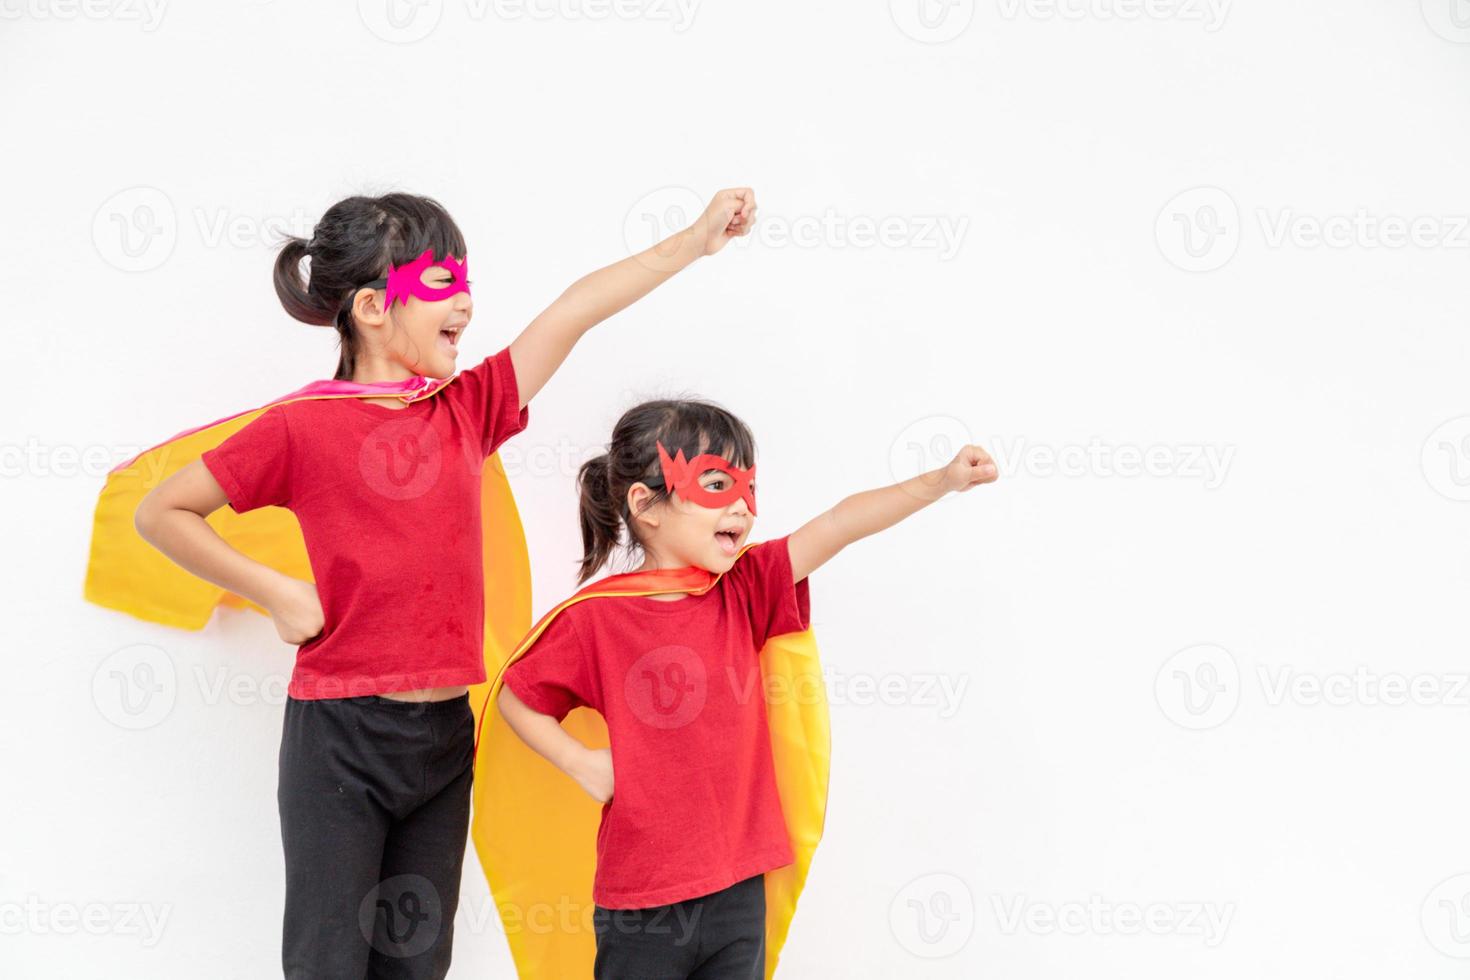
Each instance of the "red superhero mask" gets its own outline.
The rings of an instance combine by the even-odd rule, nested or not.
[[[687,461],[682,448],[672,459],[662,443],[658,441],[657,446],[659,453],[664,485],[669,492],[677,492],[682,498],[705,507],[722,508],[739,498],[744,499],[752,515],[756,514],[754,487],[755,465],[743,470],[720,456],[706,453]],[[700,476],[714,469],[726,475],[731,486],[723,490],[713,491],[705,489],[700,482]]]
[[[430,302],[446,299],[460,292],[470,293],[470,282],[467,277],[467,257],[462,261],[457,261],[446,255],[444,259],[435,262],[433,248],[428,248],[411,262],[398,266],[390,265],[387,276],[358,287],[375,289],[386,288],[385,310],[391,309],[396,299],[406,305],[408,296],[414,296]],[[442,287],[430,286],[423,281],[424,272],[434,267],[441,267],[447,270],[453,278],[450,284]],[[353,299],[350,295],[345,305],[350,305]]]

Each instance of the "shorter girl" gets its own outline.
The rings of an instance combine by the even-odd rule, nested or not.
[[[586,462],[579,473],[584,551],[579,582],[600,570],[627,530],[627,546],[644,555],[636,572],[600,580],[585,600],[566,606],[505,670],[498,705],[518,736],[602,804],[593,888],[596,978],[762,978],[767,962],[765,873],[793,863],[793,848],[777,788],[758,653],[770,638],[809,628],[808,575],[849,543],[884,529],[946,494],[996,480],[996,468],[984,450],[968,445],[945,467],[892,486],[850,496],[789,535],[746,547],[756,514],[755,445],[749,429],[727,411],[705,402],[662,400],[637,405],[618,420],[607,454]],[[606,722],[610,748],[589,748],[561,727],[560,720],[581,705],[597,711]],[[632,579],[641,595],[617,594]]]

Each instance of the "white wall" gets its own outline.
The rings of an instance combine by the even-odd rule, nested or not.
[[[761,537],[786,533],[846,494],[907,476],[955,439],[979,440],[1003,460],[1003,478],[859,544],[813,576],[814,615],[831,675],[835,750],[830,820],[785,957],[784,977],[1164,978],[1462,976],[1470,942],[1464,602],[1470,487],[1464,98],[1470,37],[1464,0],[1328,3],[1203,0],[922,0],[869,4],[624,0],[619,8],[429,0],[389,21],[377,4],[169,3],[154,9],[112,0],[83,12],[54,0],[0,0],[0,96],[5,108],[3,279],[8,401],[3,424],[8,662],[0,839],[0,974],[30,978],[257,978],[277,975],[283,874],[274,794],[283,684],[292,656],[262,617],[224,613],[199,635],[157,628],[82,602],[91,509],[107,465],[182,429],[259,403],[333,371],[332,335],[286,318],[270,289],[269,224],[304,231],[339,196],[398,188],[436,196],[470,239],[478,307],[461,362],[497,351],[572,279],[639,246],[645,224],[725,185],[752,184],[761,202],[758,232],[596,330],[534,404],[514,480],[533,551],[536,613],[569,592],[578,545],[570,472],[635,399],[685,391],[719,399],[750,422],[761,445]],[[154,724],[129,731],[92,685],[136,643],[164,650],[177,687]],[[509,961],[471,854],[452,977],[509,977]],[[1119,475],[1129,453],[1153,448],[1152,473]],[[870,243],[861,224],[888,220],[888,242]]]

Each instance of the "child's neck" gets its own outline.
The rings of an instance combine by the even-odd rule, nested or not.
[[[394,361],[374,358],[355,366],[351,381],[358,384],[396,384],[412,380],[419,377],[402,364]],[[405,409],[409,407],[402,399],[390,396],[378,397],[365,397],[363,400],[394,409]]]
[[[686,563],[677,565],[660,559],[652,554],[647,554],[642,565],[633,571],[637,574],[656,572],[674,572],[696,566]],[[646,598],[662,601],[676,601],[686,598],[686,593],[679,592],[650,595]]]

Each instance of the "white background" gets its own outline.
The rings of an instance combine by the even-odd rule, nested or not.
[[[2,432],[8,663],[0,840],[0,973],[12,978],[261,978],[278,975],[283,877],[274,792],[288,648],[262,616],[223,612],[200,634],[155,627],[81,601],[92,508],[106,468],[143,447],[333,373],[334,335],[285,317],[269,285],[274,226],[302,233],[340,196],[400,189],[437,197],[469,238],[477,307],[460,366],[496,351],[572,280],[645,244],[650,230],[723,186],[751,184],[761,201],[758,231],[595,330],[532,405],[530,428],[505,450],[533,554],[536,615],[570,591],[579,547],[571,474],[634,401],[685,392],[717,399],[749,421],[761,448],[761,539],[786,533],[849,493],[902,479],[973,439],[1001,458],[1000,482],[944,501],[840,556],[813,576],[814,617],[832,688],[834,752],[830,817],[780,971],[787,978],[1461,978],[1470,949],[1465,612],[1470,484],[1465,161],[1470,9],[1462,0],[1107,4],[985,0],[671,4],[490,6],[458,0],[398,6],[272,2],[65,5],[55,0],[0,0],[7,404]],[[473,852],[468,855],[452,978],[512,975]],[[173,681],[140,729],[109,680],[140,643],[161,651]]]

